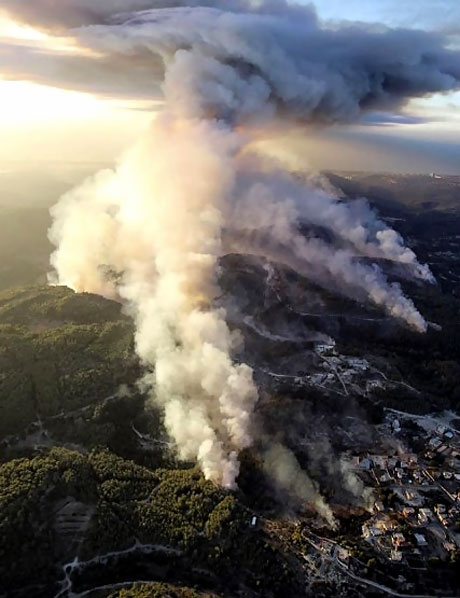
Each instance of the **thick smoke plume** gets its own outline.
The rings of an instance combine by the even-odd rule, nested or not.
[[[302,469],[294,454],[286,447],[278,443],[273,443],[271,447],[264,453],[264,468],[267,473],[274,481],[288,496],[292,500],[296,503],[300,503],[313,505],[316,510],[332,528],[336,527],[336,522],[331,510],[320,493],[317,485]]]
[[[53,211],[55,223],[50,237],[59,247],[52,260],[60,282],[78,290],[90,290],[112,298],[120,297],[129,305],[137,327],[136,342],[137,352],[151,372],[144,380],[154,391],[156,400],[164,409],[166,427],[177,443],[180,458],[198,460],[206,476],[226,487],[233,487],[238,473],[237,452],[251,444],[250,420],[257,395],[249,366],[232,364],[231,355],[240,340],[227,328],[224,311],[213,307],[213,302],[219,292],[216,282],[217,262],[222,252],[221,233],[226,204],[231,194],[235,176],[232,157],[238,146],[237,139],[227,130],[206,121],[180,121],[166,113],[156,120],[148,134],[125,158],[116,173],[102,172],[92,181],[62,199]],[[121,276],[116,285],[108,274],[108,270]]]
[[[150,10],[109,18],[82,0],[78,14],[93,24],[73,31],[80,41],[102,53],[125,54],[137,61],[164,63],[164,108],[142,140],[121,160],[115,171],[104,171],[63,197],[53,211],[54,223],[49,236],[57,248],[51,259],[56,273],[53,282],[123,300],[136,322],[136,349],[147,370],[144,381],[156,402],[164,408],[166,425],[183,459],[197,459],[206,477],[228,488],[234,487],[238,473],[238,452],[252,443],[251,417],[258,397],[249,366],[235,361],[240,338],[227,327],[225,310],[217,307],[219,258],[229,252],[256,254],[288,265],[318,283],[353,298],[370,301],[418,331],[425,331],[426,322],[398,285],[389,282],[377,264],[364,263],[360,257],[397,261],[416,277],[431,281],[431,274],[404,245],[399,235],[385,225],[363,201],[345,204],[332,193],[297,178],[279,163],[250,151],[256,127],[258,136],[275,121],[296,120],[324,123],[354,120],[365,110],[396,108],[409,98],[458,86],[460,71],[458,56],[444,48],[440,39],[420,32],[340,30],[320,29],[312,11],[275,0],[251,9],[251,2],[227,2],[227,10],[191,6]],[[288,450],[275,444],[267,453],[266,462],[277,481],[306,501],[313,497],[318,509],[332,524],[332,517],[315,486],[304,474]],[[304,224],[328,230],[328,238],[300,231]],[[149,1],[133,3],[136,8],[150,7]]]

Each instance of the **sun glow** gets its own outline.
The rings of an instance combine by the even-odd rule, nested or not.
[[[105,103],[90,94],[59,89],[24,81],[12,81],[0,79],[0,125],[11,127],[22,124],[50,121],[54,121],[72,117],[89,117],[98,115],[106,108]]]
[[[36,41],[42,41],[48,37],[46,34],[32,27],[20,24],[6,17],[0,16],[0,37],[12,39]]]
[[[152,113],[146,110],[139,110],[139,105],[133,102],[123,102],[114,99],[98,97],[91,94],[55,88],[25,81],[13,81],[0,78],[0,160],[111,160],[125,149],[139,133],[147,127],[152,117]]]
[[[75,40],[70,37],[54,36],[33,27],[18,23],[7,17],[0,15],[0,40],[12,42],[20,42],[23,44],[58,53],[71,53],[75,54],[97,56],[98,54],[87,48],[83,48],[76,43]]]

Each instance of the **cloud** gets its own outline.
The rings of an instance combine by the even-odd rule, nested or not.
[[[61,0],[57,2],[50,0],[3,0],[0,10],[16,20],[49,30],[61,31],[67,29],[93,24],[110,24],[118,20],[123,19],[123,15],[130,15],[137,12],[152,9],[170,8],[179,7],[216,6],[216,2],[211,0],[104,0],[97,2],[93,0]],[[313,19],[315,14],[312,7],[293,6],[286,0],[267,0],[260,2],[256,0],[220,0],[217,7],[223,10],[243,11],[248,10],[259,13],[279,14],[289,9],[291,14],[308,15]]]
[[[200,61],[202,72],[196,73],[195,82],[188,76],[184,104],[198,95],[194,87],[206,77],[209,95],[202,108],[211,112],[219,102],[213,95],[225,89],[238,104],[238,96],[248,99],[245,87],[252,85],[250,100],[265,106],[265,95],[270,95],[272,106],[276,104],[300,119],[329,121],[354,120],[362,110],[389,112],[403,106],[409,98],[458,89],[460,74],[459,54],[446,48],[443,35],[411,30],[377,30],[355,25],[332,30],[320,26],[312,9],[277,0],[256,3],[242,0],[227,1],[219,4],[225,11],[202,6],[212,2],[187,2],[144,0],[111,0],[97,4],[89,0],[68,0],[57,4],[49,0],[25,1],[4,0],[3,10],[16,19],[72,36],[82,48],[90,48],[102,56],[70,58],[53,52],[41,53],[14,45],[4,46],[0,60],[0,69],[10,77],[20,77],[60,86],[133,97],[143,96],[159,86],[164,74],[164,61],[175,52],[182,53],[182,60],[177,61],[177,76],[184,76],[194,65],[193,56],[186,51],[192,44],[196,52],[211,54],[206,64]],[[216,52],[220,55],[219,65],[212,57]]]
[[[9,16],[19,21],[49,30],[61,31],[67,29],[95,23],[108,23],[115,14],[168,6],[174,6],[179,3],[173,1],[139,0],[104,0],[100,2],[94,2],[90,0],[61,0],[57,2],[50,0],[36,0],[32,2],[28,0],[3,0],[1,10]]]
[[[412,125],[425,124],[429,122],[433,122],[434,119],[424,116],[415,115],[404,113],[395,114],[386,112],[372,112],[365,115],[360,122],[365,125],[379,126],[396,125]],[[438,117],[435,121],[439,121]]]
[[[126,99],[154,99],[161,98],[160,82],[164,68],[161,61],[150,58],[146,60],[115,53],[107,54],[95,57],[75,52],[71,53],[61,53],[45,47],[38,47],[20,42],[0,42],[0,71],[4,79],[19,80],[26,80],[36,83],[61,88]]]

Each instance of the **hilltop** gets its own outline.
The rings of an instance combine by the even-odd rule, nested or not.
[[[127,384],[136,380],[139,372],[133,350],[133,325],[129,318],[122,314],[120,305],[95,295],[83,294],[79,295],[64,287],[39,287],[13,289],[0,293],[0,438],[23,431],[30,423],[54,416],[61,412],[74,410],[115,393],[121,383]]]

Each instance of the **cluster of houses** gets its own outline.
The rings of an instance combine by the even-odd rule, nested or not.
[[[356,458],[356,468],[367,474],[368,481],[373,485],[382,486],[392,484],[397,484],[402,485],[411,483],[422,484],[424,480],[418,462],[418,457],[414,454],[396,454],[392,455],[369,455],[363,458]]]
[[[425,449],[418,455],[411,452],[374,455],[355,457],[355,469],[366,484],[377,487],[377,493],[382,499],[375,502],[372,516],[362,527],[363,538],[372,545],[377,552],[394,562],[407,561],[410,556],[417,557],[422,561],[431,556],[447,558],[449,554],[460,549],[460,451],[455,432],[439,425],[433,432],[427,434],[424,440]],[[393,431],[398,434],[402,431],[400,422],[395,418],[391,424]],[[446,458],[432,461],[436,452]],[[385,503],[392,496],[391,506]]]
[[[460,445],[453,431],[441,425],[439,425],[429,439],[427,448],[424,455],[426,459],[433,459],[437,455],[449,460],[460,458]]]
[[[386,509],[382,501],[377,501],[374,506],[374,516],[363,525],[362,531],[364,539],[368,542],[382,555],[394,562],[401,562],[409,557],[418,557],[423,560],[430,556],[446,556],[450,553],[457,551],[460,546],[460,535],[455,532],[455,522],[460,514],[460,509],[456,506],[447,506],[441,503],[436,504],[434,508],[424,507],[419,508],[409,507],[394,510]]]

